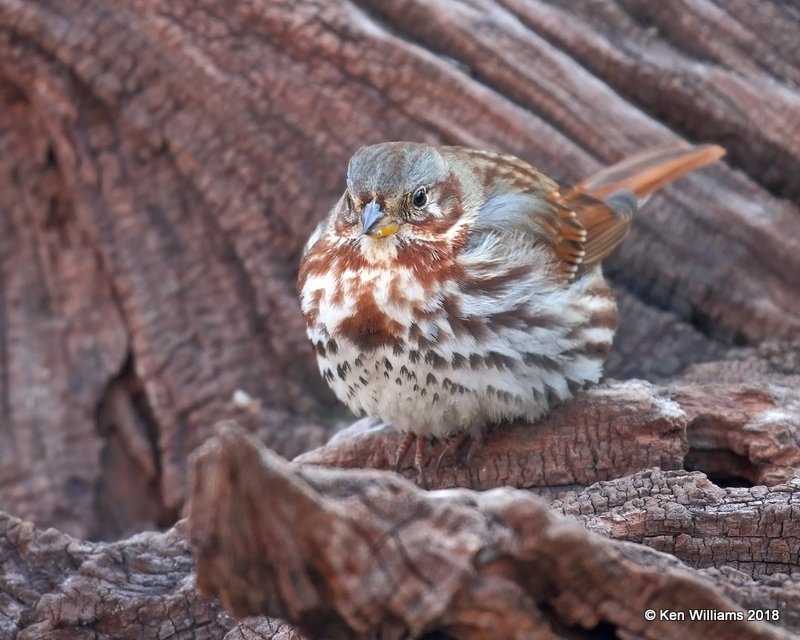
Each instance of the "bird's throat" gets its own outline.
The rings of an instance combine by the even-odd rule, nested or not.
[[[359,249],[362,256],[367,263],[373,266],[387,266],[397,258],[398,252],[398,239],[394,236],[389,236],[381,238],[364,235],[359,238]]]

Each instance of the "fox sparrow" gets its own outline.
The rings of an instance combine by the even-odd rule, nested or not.
[[[398,453],[397,465],[416,438],[415,462],[421,475],[426,438],[480,433],[484,426],[511,419],[538,420],[556,403],[570,398],[576,391],[599,380],[617,322],[614,297],[602,274],[600,263],[622,240],[640,203],[654,190],[722,156],[725,150],[713,145],[672,147],[648,152],[613,166],[574,187],[564,187],[516,157],[485,151],[392,141],[362,148],[349,161],[346,191],[306,243],[297,287],[309,335],[317,354],[320,371],[339,399],[354,411],[383,419],[407,435]]]

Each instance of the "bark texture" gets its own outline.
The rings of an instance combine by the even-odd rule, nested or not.
[[[217,420],[232,419],[287,459],[302,454],[303,472],[230,433],[206,448],[201,464],[216,470],[195,496],[193,526],[202,564],[220,561],[220,578],[235,576],[224,564],[227,546],[284,534],[299,572],[250,596],[268,604],[235,611],[285,616],[310,635],[393,637],[405,629],[476,637],[486,620],[545,637],[565,636],[578,627],[598,635],[781,634],[779,627],[642,625],[641,594],[677,588],[672,597],[781,610],[781,627],[797,632],[797,492],[800,370],[800,9],[793,2],[604,0],[312,1],[0,0],[0,509],[6,511],[0,557],[0,633],[25,637],[162,637],[300,638],[297,629],[273,618],[251,618],[238,624],[194,593],[183,528],[96,544],[175,523],[186,499],[188,454],[208,439]],[[628,154],[683,138],[726,146],[726,160],[687,178],[652,198],[606,269],[618,295],[622,320],[604,385],[556,411],[545,423],[498,428],[469,462],[464,451],[445,454],[428,472],[432,486],[483,489],[511,485],[521,492],[424,494],[382,471],[326,471],[322,466],[387,468],[398,439],[389,430],[365,421],[329,437],[347,419],[318,376],[293,290],[297,264],[306,237],[342,191],[346,160],[362,144],[399,138],[498,149],[520,155],[559,180],[573,182]],[[407,560],[394,557],[395,599],[364,601],[379,586],[355,587],[366,565],[304,573],[333,548],[311,540],[290,512],[253,533],[248,527],[293,495],[301,495],[321,527],[349,530],[356,505],[371,537],[393,529],[391,506],[421,519]],[[251,494],[254,507],[221,527],[205,493],[250,491],[259,477],[275,485],[275,495]],[[206,585],[234,601],[267,559],[259,546],[237,583]],[[217,472],[247,450],[253,463],[225,480]],[[592,536],[550,514],[531,493],[584,524]],[[549,554],[560,531],[575,572]],[[630,586],[630,597],[606,589],[612,569]],[[467,556],[448,556],[442,535],[452,531]],[[308,600],[298,609],[289,590],[301,585]],[[420,590],[418,585],[441,577],[448,588]],[[553,565],[552,581],[528,569]],[[205,545],[211,538],[225,542],[218,556]],[[483,549],[503,549],[501,560],[481,555]],[[529,532],[520,513],[542,526]]]
[[[221,638],[234,623],[217,602],[199,597],[194,587],[193,564],[181,525],[165,533],[146,532],[117,543],[93,543],[78,540],[52,529],[46,530],[36,529],[31,523],[0,513],[0,637],[20,640],[117,638],[122,639],[160,638],[213,639]]]
[[[671,638],[789,637],[780,627],[743,620],[690,620],[690,610],[740,611],[745,619],[769,584],[772,588],[769,617],[795,632],[800,621],[800,588],[796,582],[800,517],[800,483],[753,489],[720,489],[700,473],[645,471],[569,493],[551,506],[584,521],[585,527],[554,515],[545,502],[527,492],[504,487],[479,493],[463,489],[424,492],[390,474],[351,470],[329,470],[287,463],[236,427],[226,426],[196,456],[189,519],[200,590],[219,597],[226,608],[238,616],[266,613],[292,622],[313,638],[396,638],[411,637],[494,638],[572,637],[580,631],[615,637]],[[661,619],[660,611],[683,612],[681,624]],[[713,573],[689,570],[711,566],[724,569]],[[644,619],[648,608],[659,613],[655,621]]]

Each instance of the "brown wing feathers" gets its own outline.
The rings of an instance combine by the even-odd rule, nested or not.
[[[557,202],[553,223],[549,236],[555,239],[554,245],[556,253],[560,260],[560,270],[568,281],[574,280],[580,273],[585,260],[586,252],[585,248],[588,240],[588,232],[585,225],[579,218],[573,207],[569,206],[564,206],[561,202]]]
[[[571,281],[609,255],[626,235],[636,208],[636,200],[642,200],[655,191],[682,176],[720,158],[726,151],[715,144],[664,148],[645,152],[603,170],[567,191],[553,194],[558,206],[553,221],[556,228],[554,247],[561,261],[562,273]]]

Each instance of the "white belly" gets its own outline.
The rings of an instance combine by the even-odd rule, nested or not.
[[[602,372],[603,357],[581,349],[588,342],[610,344],[613,334],[612,328],[588,326],[585,322],[593,312],[614,312],[615,304],[609,296],[593,296],[588,289],[603,284],[599,269],[596,275],[588,274],[578,283],[555,294],[519,302],[531,319],[527,324],[511,326],[497,321],[497,316],[487,313],[481,326],[474,324],[482,319],[471,315],[471,332],[466,330],[460,319],[452,319],[443,311],[425,314],[424,320],[416,319],[416,330],[405,330],[400,345],[382,346],[369,350],[337,335],[336,326],[324,321],[342,314],[337,310],[324,308],[328,303],[323,295],[317,323],[309,327],[309,338],[318,346],[319,369],[337,396],[356,413],[377,417],[402,431],[441,437],[466,430],[474,432],[486,426],[518,418],[534,421],[543,416],[554,403],[570,398],[576,389],[598,381]],[[406,317],[397,317],[398,324],[407,328],[411,322],[405,310]],[[557,319],[545,322],[542,318]]]

